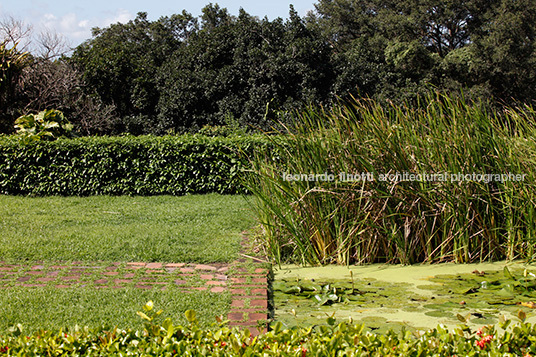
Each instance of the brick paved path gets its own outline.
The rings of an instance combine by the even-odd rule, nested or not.
[[[174,286],[181,293],[189,293],[196,290],[217,293],[230,291],[232,298],[231,309],[228,316],[230,326],[248,327],[253,336],[266,329],[268,314],[268,301],[267,278],[269,271],[264,268],[252,268],[246,269],[242,263],[246,260],[242,259],[228,264],[223,263],[203,264],[169,263],[145,263],[141,262],[119,263],[93,263],[81,262],[63,263],[59,262],[55,263],[11,264],[0,261],[0,289],[6,289],[16,286],[32,288],[37,287],[71,288],[82,287],[93,287],[98,289],[109,288],[116,289],[128,287],[133,287],[141,289],[167,289]]]

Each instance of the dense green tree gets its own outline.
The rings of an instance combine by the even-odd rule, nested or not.
[[[241,10],[236,17],[218,5],[208,4],[198,19],[185,12],[150,21],[145,13],[139,13],[134,21],[94,30],[92,38],[77,48],[67,62],[49,62],[37,70],[27,71],[26,83],[34,83],[18,107],[27,108],[31,101],[41,110],[48,103],[59,103],[65,112],[81,118],[72,121],[85,133],[112,134],[126,132],[134,134],[194,131],[206,125],[236,124],[249,127],[270,128],[277,119],[285,119],[287,113],[310,103],[326,105],[353,96],[368,96],[384,101],[413,100],[431,88],[447,91],[463,91],[471,97],[495,98],[497,102],[534,101],[536,97],[536,54],[535,50],[536,2],[526,0],[319,0],[314,11],[302,19],[291,6],[288,19],[259,19]],[[52,96],[40,96],[42,78],[64,79],[78,71],[83,76],[72,81],[78,89],[69,92],[84,91],[85,96],[63,95],[59,90]],[[76,112],[77,103],[85,103],[86,107],[106,109],[106,121],[88,120]]]
[[[201,30],[190,38],[188,46],[180,47],[160,71],[160,83],[159,122],[161,129],[181,131],[191,128],[199,128],[206,124],[219,125],[234,121],[246,125],[268,128],[274,124],[266,118],[266,113],[295,109],[309,102],[322,102],[329,92],[331,78],[330,74],[329,47],[305,25],[303,21],[291,7],[289,19],[285,22],[280,19],[271,21],[254,17],[241,10],[237,18],[215,5],[209,5],[203,9]]]
[[[333,61],[336,65],[338,75],[333,92],[342,96],[350,91],[356,94],[389,99],[405,99],[423,92],[430,86],[445,90],[467,90],[477,96],[492,96],[501,101],[521,100],[528,101],[535,99],[534,81],[536,74],[534,52],[534,34],[536,30],[536,2],[527,0],[320,0],[316,7],[316,11],[308,20],[316,25],[335,48]]]
[[[113,104],[119,117],[125,119],[115,131],[127,131],[138,134],[151,131],[153,119],[156,115],[156,106],[160,97],[156,87],[156,73],[164,61],[194,32],[197,25],[196,19],[184,11],[182,14],[164,18],[154,22],[148,21],[146,13],[138,13],[136,19],[125,24],[114,24],[104,29],[97,28],[93,30],[93,38],[77,48],[70,61],[83,71],[85,80],[88,86],[92,87],[105,104]]]

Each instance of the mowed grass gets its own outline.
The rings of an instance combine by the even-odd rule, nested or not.
[[[224,315],[228,313],[231,298],[229,293],[211,293],[194,291],[186,294],[178,292],[174,289],[168,291],[152,290],[142,290],[134,288],[114,289],[71,288],[64,289],[44,288],[24,288],[19,287],[2,290],[0,294],[0,335],[5,333],[9,328],[18,324],[22,324],[24,333],[29,333],[43,329],[52,330],[87,326],[91,328],[110,327],[117,327],[121,329],[143,330],[143,321],[135,312],[143,311],[142,307],[147,301],[152,300],[157,310],[163,309],[162,320],[170,316],[174,323],[187,324],[184,313],[187,309],[195,310],[201,326],[210,326],[216,322],[216,316]]]
[[[229,262],[235,259],[239,248],[241,232],[252,227],[254,220],[247,207],[245,199],[239,196],[211,195],[134,197],[118,196],[66,197],[36,197],[0,196],[0,259],[11,262],[26,261],[93,261],[192,262],[206,263],[213,262]]]
[[[230,262],[237,258],[240,247],[241,233],[253,226],[254,220],[243,197],[210,194],[189,196],[119,197],[104,196],[84,197],[36,197],[0,196],[0,261],[29,267],[39,262],[49,265],[59,261],[102,262],[175,262],[198,263]],[[80,326],[98,328],[103,325],[139,330],[143,329],[143,320],[136,314],[148,300],[154,301],[155,308],[164,310],[162,317],[171,317],[175,323],[185,323],[184,312],[189,309],[196,310],[201,326],[209,326],[216,321],[214,317],[228,314],[231,301],[230,292],[216,293],[205,291],[193,291],[186,293],[171,284],[164,291],[157,287],[148,291],[131,286],[118,289],[87,287],[55,288],[50,284],[45,287],[28,287],[12,286],[0,290],[0,335],[5,334],[12,325],[22,324],[26,334],[41,329],[55,330]]]

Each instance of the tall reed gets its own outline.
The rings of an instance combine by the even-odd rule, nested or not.
[[[487,110],[480,103],[465,102],[463,98],[437,94],[427,98],[417,107],[395,105],[383,106],[371,100],[362,99],[330,110],[310,108],[297,116],[296,124],[281,135],[272,137],[272,150],[260,150],[252,161],[253,169],[247,179],[247,185],[254,194],[256,211],[263,227],[266,246],[276,262],[294,261],[303,264],[319,265],[332,263],[345,264],[379,262],[405,263],[448,261],[462,262],[533,257],[536,240],[536,113],[532,107],[510,108],[500,113]],[[500,175],[504,174],[525,175],[523,181],[507,180],[480,180],[455,179],[472,173]],[[341,173],[355,175],[349,180],[342,180]],[[300,173],[316,180],[295,179]],[[399,173],[398,181],[383,176]],[[423,180],[412,180],[411,174],[420,174]]]

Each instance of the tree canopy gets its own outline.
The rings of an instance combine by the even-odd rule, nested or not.
[[[270,20],[253,16],[242,10],[235,16],[216,4],[208,4],[197,18],[184,11],[151,22],[146,13],[139,13],[133,21],[93,30],[93,36],[75,49],[71,56],[47,61],[47,68],[76,74],[77,90],[83,91],[76,97],[94,110],[105,110],[107,119],[98,118],[98,113],[83,117],[74,111],[73,98],[69,103],[55,102],[56,107],[81,118],[73,120],[79,131],[88,134],[160,134],[198,130],[205,125],[236,125],[252,128],[270,129],[275,120],[284,120],[287,113],[310,104],[327,106],[351,96],[371,97],[384,101],[411,101],[432,88],[443,91],[464,91],[468,97],[490,99],[498,104],[533,103],[536,97],[536,54],[535,49],[536,19],[536,2],[529,0],[319,0],[308,16],[300,17],[291,5],[287,19]],[[18,84],[24,70],[11,79],[10,89]],[[19,112],[32,109],[26,105]],[[3,99],[8,95],[4,88]]]

